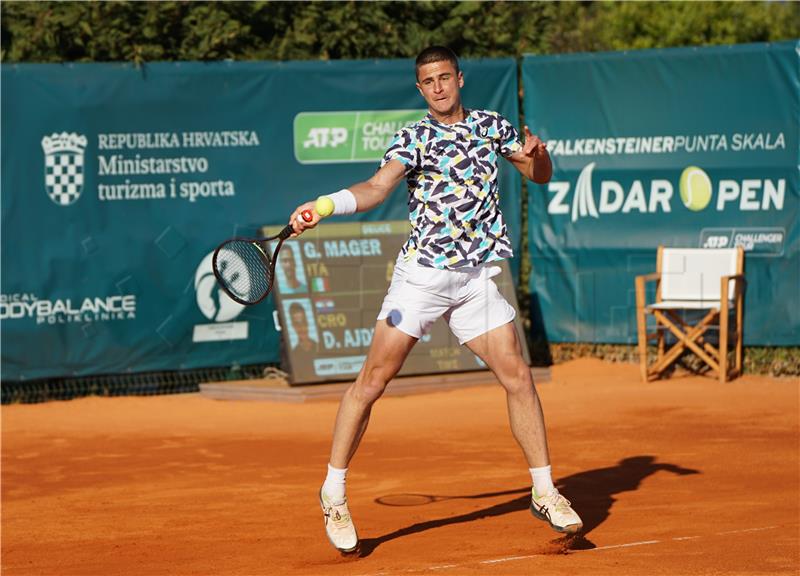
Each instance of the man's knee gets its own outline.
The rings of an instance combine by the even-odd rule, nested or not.
[[[528,366],[523,362],[508,371],[508,375],[501,380],[502,384],[507,391],[512,394],[524,394],[535,393],[532,377]]]
[[[375,367],[365,370],[360,373],[351,390],[354,396],[360,401],[370,405],[376,401],[383,393],[389,380],[386,376],[385,371],[378,367]]]

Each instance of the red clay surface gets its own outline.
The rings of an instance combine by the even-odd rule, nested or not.
[[[648,384],[639,383],[637,366],[581,360],[553,367],[553,381],[539,386],[547,421],[555,477],[586,523],[585,539],[566,542],[527,512],[530,474],[508,428],[503,391],[498,385],[380,400],[374,409],[370,427],[348,477],[350,503],[363,543],[360,558],[341,558],[326,541],[316,492],[324,476],[336,401],[299,404],[212,401],[199,395],[89,399],[2,407],[2,569],[4,574],[89,575],[223,574],[350,575],[407,574],[648,574],[797,574],[800,569],[800,386],[797,380],[749,376],[724,385],[706,377],[679,377]]]

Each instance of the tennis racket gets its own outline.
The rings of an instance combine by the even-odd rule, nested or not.
[[[218,246],[213,253],[212,262],[213,273],[224,292],[233,300],[244,305],[255,305],[262,301],[270,292],[273,286],[277,257],[283,242],[293,234],[293,228],[290,223],[274,236],[258,238],[247,238],[237,237],[227,240]],[[306,223],[314,218],[310,210],[304,210],[301,214]],[[278,239],[278,243],[270,257],[268,243]]]

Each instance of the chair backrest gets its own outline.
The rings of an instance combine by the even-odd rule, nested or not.
[[[736,274],[741,271],[738,249],[703,249],[663,248],[661,256],[661,280],[660,287],[662,300],[720,301],[720,285],[721,277]],[[734,283],[729,283],[729,298],[733,298],[735,288]]]

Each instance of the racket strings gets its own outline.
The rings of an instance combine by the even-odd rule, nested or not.
[[[218,278],[227,291],[239,299],[248,303],[254,303],[260,300],[270,289],[272,282],[272,273],[269,256],[254,242],[242,240],[232,240],[219,248],[216,265]]]

